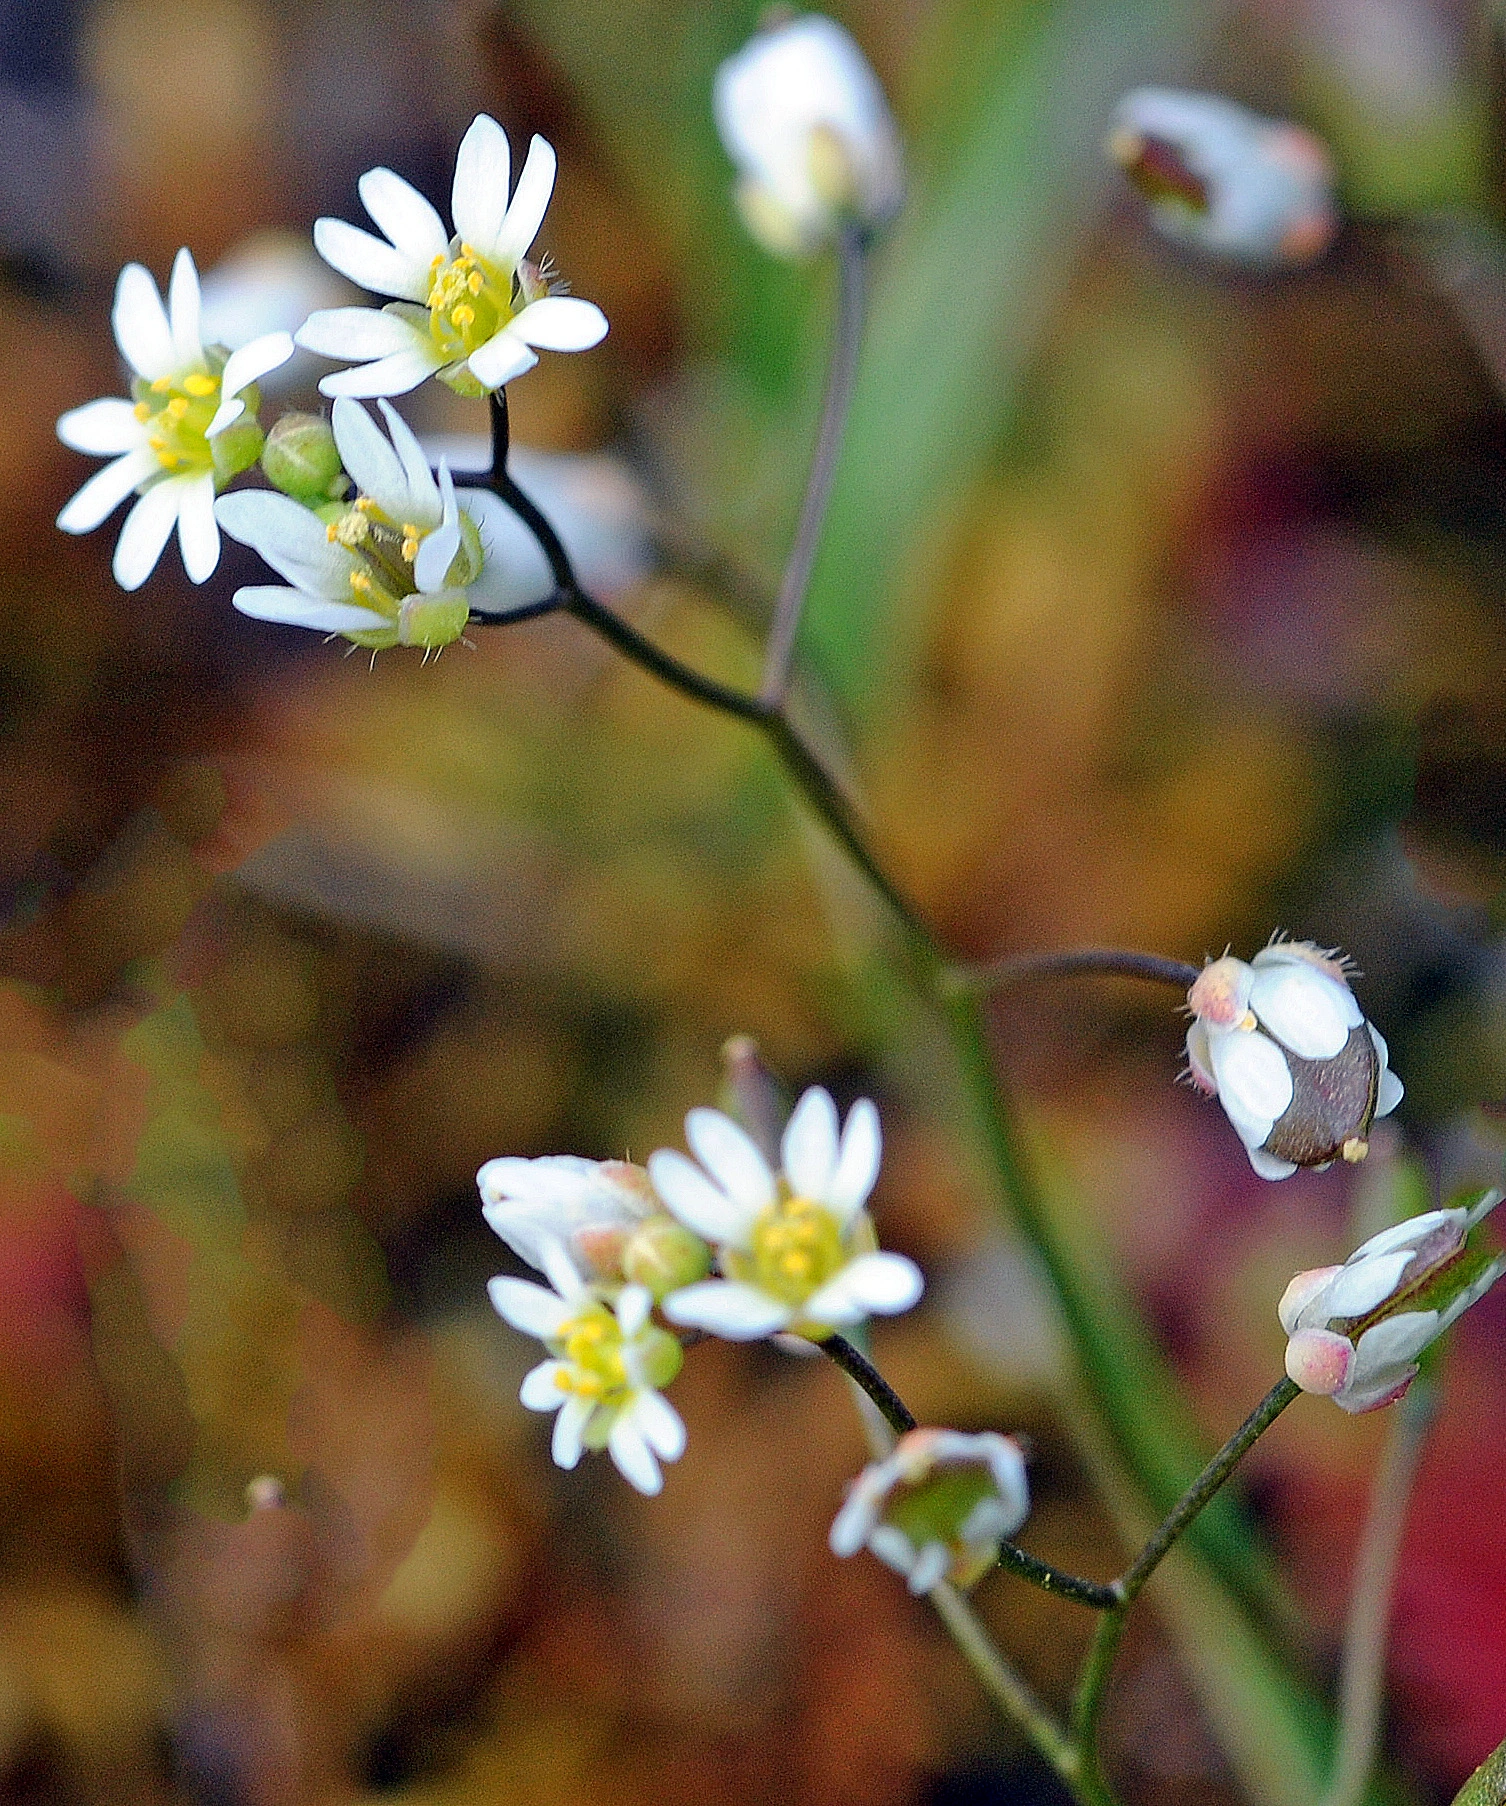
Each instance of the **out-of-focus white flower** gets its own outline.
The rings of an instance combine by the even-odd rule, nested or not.
[[[1506,1257],[1469,1243],[1470,1232],[1502,1199],[1500,1190],[1484,1193],[1473,1206],[1440,1209],[1411,1218],[1367,1240],[1343,1265],[1306,1271],[1292,1279],[1277,1310],[1289,1338],[1285,1365],[1290,1379],[1305,1391],[1328,1396],[1349,1413],[1369,1411],[1399,1399],[1416,1375],[1419,1355],[1506,1271]]]
[[[816,1340],[870,1316],[905,1311],[920,1297],[924,1280],[912,1260],[880,1251],[864,1206],[878,1175],[881,1151],[877,1111],[866,1098],[853,1105],[842,1133],[830,1094],[818,1087],[805,1091],[785,1129],[781,1147],[783,1171],[778,1177],[742,1127],[717,1110],[696,1108],[686,1118],[687,1139],[703,1166],[670,1149],[649,1158],[650,1177],[663,1202],[681,1222],[717,1248],[722,1277],[692,1285],[665,1298],[663,1309],[668,1319],[734,1339],[758,1339],[786,1329]]]
[[[620,1271],[621,1251],[630,1233],[660,1210],[645,1169],[624,1161],[599,1162],[568,1155],[537,1158],[499,1157],[485,1163],[476,1175],[486,1222],[524,1260],[542,1271],[544,1247],[551,1242],[563,1244],[584,1273],[599,1277]]]
[[[1194,1019],[1187,1037],[1189,1076],[1200,1089],[1219,1098],[1258,1174],[1280,1180],[1302,1167],[1324,1167],[1337,1157],[1353,1162],[1365,1158],[1371,1122],[1393,1110],[1403,1097],[1402,1083],[1388,1067],[1386,1042],[1361,1013],[1340,958],[1309,943],[1278,942],[1265,948],[1249,963],[1227,956],[1207,964],[1187,994]]]
[[[1234,261],[1261,266],[1299,266],[1313,261],[1329,246],[1338,228],[1330,159],[1322,141],[1292,123],[1265,119],[1222,97],[1148,87],[1128,94],[1119,104],[1106,142],[1109,152],[1148,201],[1152,221],[1167,237]]]
[[[903,153],[882,88],[854,40],[840,25],[820,14],[807,14],[760,32],[717,70],[713,109],[723,143],[738,171],[737,199],[749,230],[767,248],[779,255],[805,254],[833,237],[846,219],[872,229],[890,221],[904,200]]]
[[[315,310],[333,308],[355,299],[349,284],[321,260],[304,233],[283,229],[260,230],[236,245],[201,277],[202,324],[206,341],[234,348],[273,331],[295,332]],[[264,393],[273,394],[312,380],[313,355],[296,354],[263,382]]]
[[[594,304],[552,291],[545,272],[527,257],[547,209],[555,179],[556,153],[536,135],[509,202],[510,149],[503,129],[484,113],[475,119],[460,144],[452,188],[453,239],[428,201],[391,170],[367,171],[358,184],[362,201],[385,239],[329,217],[315,222],[315,246],[330,265],[365,289],[397,298],[382,308],[341,308],[314,312],[295,335],[299,346],[357,366],[325,376],[319,386],[324,394],[368,397],[404,393],[434,375],[462,394],[479,395],[495,390],[536,364],[538,349],[573,351],[595,346],[607,332],[606,318]]]
[[[342,397],[335,402],[332,425],[337,448],[357,491],[352,501],[316,511],[281,493],[246,489],[221,498],[215,508],[220,523],[232,537],[253,547],[290,586],[253,586],[237,590],[234,604],[245,615],[340,635],[373,650],[402,645],[437,650],[460,638],[472,608],[493,612],[508,605],[487,543],[507,506],[488,491],[457,491],[443,463],[436,476],[411,431],[385,400],[381,404],[391,436],[389,443],[360,403]]]
[[[645,1287],[627,1286],[610,1306],[582,1278],[559,1242],[544,1242],[538,1253],[553,1290],[508,1276],[491,1279],[488,1292],[497,1311],[511,1326],[543,1340],[551,1356],[527,1374],[520,1390],[521,1402],[531,1410],[556,1413],[552,1444],[553,1460],[564,1469],[575,1467],[583,1449],[607,1448],[618,1470],[643,1494],[658,1494],[663,1484],[658,1462],[676,1460],[683,1452],[687,1436],[681,1418],[660,1392],[678,1373],[683,1356],[677,1339],[650,1321],[652,1299]]]
[[[1014,1439],[991,1432],[968,1434],[946,1429],[920,1428],[901,1435],[888,1459],[869,1465],[852,1485],[830,1531],[830,1547],[837,1556],[848,1557],[864,1546],[905,1577],[912,1594],[925,1594],[945,1578],[962,1587],[972,1586],[997,1560],[1002,1539],[1013,1536],[1029,1514],[1029,1496],[1023,1451]]]
[[[137,497],[117,540],[113,566],[116,579],[127,591],[139,587],[151,573],[176,525],[185,570],[194,583],[203,583],[218,565],[219,537],[214,510],[215,492],[256,459],[263,439],[246,401],[255,399],[255,383],[292,356],[292,341],[285,331],[265,334],[233,351],[203,341],[199,280],[191,254],[185,247],[175,257],[166,309],[150,272],[134,262],[122,269],[115,292],[113,324],[118,347],[134,374],[131,399],[101,398],[65,413],[57,423],[58,436],[73,449],[114,460],[89,479],[60,512],[56,525],[70,533],[90,532],[133,492]]]

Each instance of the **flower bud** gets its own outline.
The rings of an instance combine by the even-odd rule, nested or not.
[[[343,497],[349,485],[331,426],[323,417],[301,412],[286,412],[274,423],[260,457],[264,473],[271,485],[308,507],[317,508]]]
[[[1329,155],[1319,139],[1292,123],[1265,119],[1219,96],[1146,88],[1129,93],[1118,105],[1106,149],[1148,201],[1151,221],[1167,237],[1232,261],[1266,267],[1299,266],[1315,260],[1331,243],[1338,225]]]
[[[1455,1207],[1424,1213],[1368,1239],[1345,1263],[1296,1275],[1277,1308],[1288,1337],[1287,1374],[1302,1390],[1328,1397],[1350,1414],[1373,1410],[1399,1399],[1418,1373],[1418,1356],[1506,1271],[1506,1258],[1475,1245],[1470,1233],[1501,1200],[1502,1192],[1489,1190],[1470,1207]]]
[[[532,1159],[509,1157],[488,1161],[476,1175],[487,1223],[522,1259],[543,1271],[546,1244],[562,1244],[583,1276],[610,1284],[622,1281],[622,1255],[631,1232],[662,1210],[643,1169],[627,1162],[600,1162],[566,1155]]]
[[[961,1587],[972,1586],[997,1560],[1002,1539],[1014,1535],[1029,1513],[1029,1498],[1023,1451],[1014,1439],[990,1432],[972,1435],[946,1429],[920,1428],[901,1435],[888,1459],[869,1466],[853,1483],[830,1532],[832,1552],[845,1558],[864,1546],[905,1577],[912,1594],[925,1594],[944,1578]]]
[[[834,238],[845,220],[869,229],[884,225],[897,213],[904,196],[903,159],[898,134],[879,83],[851,36],[830,18],[808,13],[760,32],[717,71],[713,106],[721,138],[739,173],[737,198],[750,232],[768,249],[783,256],[805,254]]]
[[[628,1235],[619,1256],[622,1275],[629,1282],[643,1286],[657,1303],[676,1290],[704,1279],[711,1269],[711,1252],[705,1241],[667,1214],[653,1217]]]
[[[1187,994],[1194,1020],[1187,1037],[1189,1076],[1198,1088],[1219,1098],[1257,1173],[1270,1180],[1286,1177],[1301,1167],[1323,1168],[1339,1157],[1351,1162],[1365,1158],[1372,1121],[1394,1109],[1404,1093],[1401,1083],[1389,1069],[1386,1042],[1364,1017],[1350,989],[1343,960],[1308,943],[1281,942],[1266,947],[1249,963],[1227,956],[1207,964]]]

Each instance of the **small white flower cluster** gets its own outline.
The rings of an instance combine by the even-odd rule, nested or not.
[[[1324,1168],[1337,1157],[1352,1162],[1365,1158],[1371,1122],[1393,1110],[1403,1097],[1402,1083],[1389,1068],[1386,1042],[1360,1011],[1340,958],[1309,943],[1275,942],[1248,963],[1228,955],[1207,964],[1187,993],[1193,1020],[1186,1042],[1190,1078],[1205,1094],[1217,1096],[1259,1175],[1272,1180],[1287,1177],[1302,1167]]]
[[[521,1257],[547,1274],[554,1290],[506,1277],[492,1281],[491,1297],[500,1314],[515,1327],[546,1339],[552,1359],[531,1372],[520,1396],[531,1410],[559,1410],[553,1453],[562,1466],[573,1466],[583,1447],[607,1447],[624,1476],[646,1493],[660,1489],[656,1456],[674,1460],[683,1449],[683,1425],[658,1394],[680,1368],[680,1343],[650,1319],[655,1304],[667,1323],[745,1341],[784,1331],[819,1340],[874,1315],[901,1312],[917,1302],[924,1284],[917,1266],[903,1256],[880,1252],[865,1205],[878,1175],[881,1148],[877,1111],[860,1099],[841,1128],[830,1095],[816,1087],[803,1094],[784,1132],[778,1174],[740,1126],[718,1110],[692,1110],[686,1135],[702,1166],[669,1149],[654,1154],[646,1171],[624,1162],[595,1163],[568,1156],[488,1161],[477,1176],[488,1223]],[[706,1279],[714,1254],[722,1276]]]

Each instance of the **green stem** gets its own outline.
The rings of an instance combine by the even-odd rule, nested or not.
[[[957,981],[981,990],[996,991],[1026,983],[1091,973],[1126,977],[1166,984],[1185,992],[1197,978],[1201,969],[1188,963],[1134,951],[1089,948],[1006,957],[976,966],[956,968]]]

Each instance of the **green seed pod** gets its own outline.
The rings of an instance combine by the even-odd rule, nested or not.
[[[710,1250],[700,1238],[668,1215],[652,1217],[633,1232],[624,1246],[621,1261],[623,1275],[630,1282],[644,1286],[656,1300],[706,1277],[711,1265]]]
[[[279,417],[268,435],[261,456],[262,468],[272,486],[309,507],[316,508],[342,497],[349,485],[329,423],[320,416],[291,411]]]

